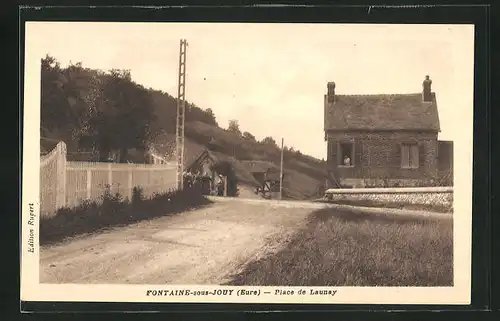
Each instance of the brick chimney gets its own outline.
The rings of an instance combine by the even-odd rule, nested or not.
[[[422,97],[424,102],[432,102],[431,88],[432,82],[428,75],[426,75],[422,85],[423,86]]]
[[[328,82],[327,87],[327,101],[330,102],[334,102],[335,100],[335,83],[333,82]]]

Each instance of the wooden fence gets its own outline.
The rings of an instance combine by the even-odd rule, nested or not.
[[[42,215],[53,215],[59,208],[76,206],[84,200],[98,200],[108,187],[111,193],[118,193],[125,198],[131,199],[133,187],[141,187],[146,197],[176,188],[176,168],[175,163],[155,164],[131,164],[88,162],[71,162],[66,160],[66,145],[61,141],[49,154],[41,157],[40,168],[40,211]]]

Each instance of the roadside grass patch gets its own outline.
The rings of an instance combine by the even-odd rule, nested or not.
[[[108,189],[101,197],[100,201],[84,201],[76,207],[59,209],[54,216],[40,218],[40,245],[47,245],[60,242],[70,237],[97,232],[108,228],[122,226],[158,217],[174,214],[213,203],[204,196],[198,188],[192,187],[180,191],[176,190],[154,195],[150,198],[145,198],[141,188],[134,188],[131,201],[125,199],[119,194],[111,194]]]
[[[453,243],[452,220],[444,219],[433,220],[405,217],[394,217],[387,215],[374,215],[348,211],[339,212],[333,209],[321,209],[312,214],[306,227],[298,232],[284,248],[275,254],[248,264],[241,273],[234,275],[230,285],[281,286],[453,286]]]

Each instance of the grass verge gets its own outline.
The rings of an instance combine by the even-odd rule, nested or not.
[[[141,188],[135,188],[131,201],[126,200],[119,194],[112,194],[108,191],[102,196],[100,202],[94,201],[85,201],[77,207],[60,209],[54,216],[40,218],[40,245],[47,245],[59,242],[74,236],[101,231],[108,228],[126,225],[140,221],[177,213],[213,203],[200,193],[199,188],[193,187],[178,191],[172,191],[154,195],[150,198],[144,199]]]
[[[235,275],[229,285],[282,286],[453,286],[453,243],[452,220],[445,219],[435,220],[365,214],[357,212],[338,212],[333,209],[322,209],[313,213],[307,226],[296,234],[282,250],[273,255],[251,263],[239,274]]]

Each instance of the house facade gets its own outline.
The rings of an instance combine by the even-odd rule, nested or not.
[[[324,128],[327,145],[327,160],[329,175],[327,182],[327,188],[417,186],[428,186],[437,185],[442,176],[452,170],[452,142],[439,142],[438,137],[440,127],[436,96],[431,90],[431,80],[426,76],[421,93],[403,94],[349,95],[336,95],[334,82],[330,82],[327,87],[328,91],[324,98]],[[440,148],[445,151],[440,154]]]

